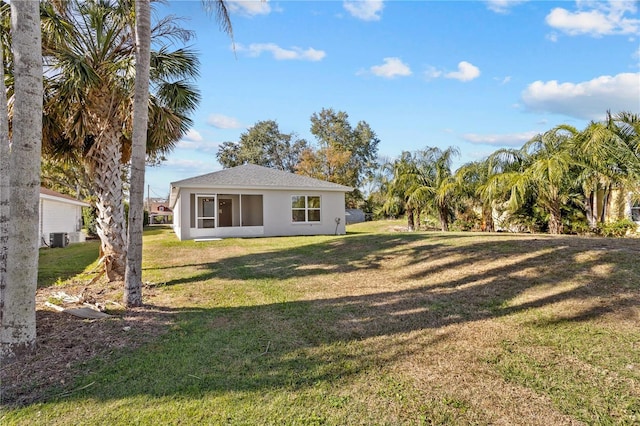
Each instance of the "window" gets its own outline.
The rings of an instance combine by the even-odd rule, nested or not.
[[[297,195],[292,197],[292,222],[320,222],[321,218],[320,213],[320,196],[303,196]]]
[[[640,222],[640,203],[635,203],[631,209],[631,219],[635,222]]]
[[[196,195],[197,214],[196,216],[197,228],[215,228],[215,196],[211,195],[204,196]]]

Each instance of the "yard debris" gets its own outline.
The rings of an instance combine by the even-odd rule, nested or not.
[[[85,319],[98,319],[107,318],[113,316],[103,312],[105,308],[104,304],[94,303],[88,303],[84,300],[91,300],[84,296],[86,295],[84,290],[79,296],[73,296],[63,292],[57,292],[52,294],[51,297],[60,301],[62,305],[53,303],[47,301],[43,304],[48,307],[60,312],[68,313],[75,316]],[[65,307],[64,304],[73,306],[69,307]],[[79,306],[81,303],[82,307]]]

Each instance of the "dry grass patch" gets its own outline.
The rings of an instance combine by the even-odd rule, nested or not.
[[[228,240],[204,243],[178,242],[164,229],[145,236],[146,308],[164,313],[166,334],[139,339],[137,348],[121,351],[118,347],[71,362],[75,380],[37,398],[41,402],[9,410],[2,420],[25,425],[36,419],[53,424],[81,422],[120,424],[195,423],[234,424],[632,424],[640,422],[640,297],[638,240],[498,234],[388,232],[400,222],[350,226],[350,235],[338,236]],[[106,337],[118,334],[107,322],[83,323],[84,332],[98,327]],[[61,398],[59,394],[91,384],[88,388]],[[116,321],[128,321],[122,311]],[[36,366],[23,366],[25,375]]]

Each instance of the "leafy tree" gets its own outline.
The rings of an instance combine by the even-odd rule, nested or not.
[[[365,180],[371,176],[377,166],[377,156],[379,139],[366,121],[360,121],[354,129],[350,123],[346,112],[329,109],[323,109],[318,113],[314,113],[311,117],[311,132],[315,137],[318,143],[318,149],[310,149],[306,155],[307,161],[315,166],[311,167],[307,164],[302,164],[298,171],[303,174],[309,174],[311,169],[315,173],[310,176],[357,188],[355,192],[348,197],[350,204],[354,204],[362,200],[362,195],[359,189]],[[348,161],[337,161],[345,157],[348,157]]]
[[[258,122],[241,135],[238,143],[230,142],[224,142],[216,154],[219,162],[224,168],[233,167],[244,164],[254,164],[290,172],[295,172],[303,152],[307,149],[307,140],[299,139],[295,133],[282,133],[279,129],[277,122],[272,120]]]

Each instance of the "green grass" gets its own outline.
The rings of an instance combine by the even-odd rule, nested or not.
[[[347,236],[236,239],[199,243],[177,241],[168,229],[156,228],[146,233],[143,275],[146,303],[169,322],[167,332],[134,349],[120,349],[77,364],[73,382],[48,389],[38,403],[4,409],[2,424],[282,424],[299,425],[388,424],[563,424],[579,422],[590,424],[638,424],[640,420],[640,291],[637,240],[498,234],[393,232],[399,221],[370,223],[349,227]],[[92,262],[86,261],[74,266],[41,252],[40,267],[63,262],[68,268],[58,276],[72,280]],[[127,317],[113,320],[135,325]]]
[[[38,288],[47,287],[63,282],[72,278],[82,279],[86,279],[88,276],[83,276],[82,272],[90,272],[95,268],[100,246],[99,241],[90,241],[80,244],[71,244],[64,248],[44,248],[40,249],[38,280]],[[90,268],[93,264],[94,268]]]

